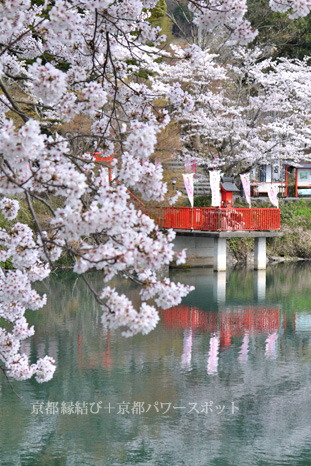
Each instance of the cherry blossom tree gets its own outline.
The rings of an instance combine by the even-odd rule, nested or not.
[[[252,50],[244,48],[233,49],[231,63],[221,66],[215,63],[212,55],[206,52],[206,59],[202,61],[202,53],[199,60],[190,71],[189,62],[175,68],[182,89],[187,89],[193,103],[191,111],[176,109],[176,117],[180,123],[182,139],[184,144],[183,156],[200,160],[209,168],[220,167],[235,175],[257,165],[268,164],[280,164],[281,161],[294,164],[311,159],[305,148],[311,148],[311,133],[310,129],[311,111],[311,72],[307,60],[302,61],[285,59],[275,60],[262,58],[262,54],[259,48]],[[164,80],[169,78],[164,70]]]
[[[1,262],[10,261],[13,270],[1,269],[0,296],[1,301],[0,316],[10,323],[0,330],[0,350],[1,368],[5,375],[21,381],[35,375],[38,382],[50,380],[55,369],[54,361],[47,356],[32,365],[21,351],[21,342],[35,333],[33,327],[29,328],[24,315],[26,309],[36,310],[44,306],[47,296],[39,296],[31,287],[32,281],[45,279],[64,249],[72,259],[74,271],[83,277],[103,310],[103,325],[113,328],[123,327],[125,336],[148,332],[154,328],[159,318],[156,307],[169,307],[178,302],[192,288],[156,278],[156,271],[173,259],[173,232],[162,233],[150,218],[131,204],[127,188],[134,188],[146,200],[163,199],[168,189],[162,181],[162,168],[149,160],[156,143],[156,135],[169,121],[168,112],[154,105],[155,99],[162,96],[151,87],[137,82],[137,72],[142,68],[153,70],[158,66],[154,61],[160,53],[156,46],[161,40],[160,28],[151,28],[145,8],[152,8],[156,2],[62,1],[46,2],[41,7],[30,1],[4,1],[0,4],[1,30],[1,96],[1,138],[0,208],[8,223],[1,230]],[[141,284],[141,307],[136,309],[127,297],[106,285],[117,274]],[[103,158],[115,152],[114,176],[118,183],[108,183],[105,164],[94,159],[94,152],[100,152]],[[74,121],[77,116],[85,118],[89,127],[88,132],[65,133],[63,125]],[[19,201],[26,202],[32,217],[34,230],[17,220]],[[100,270],[103,277],[103,290],[95,290],[85,275],[90,268]],[[46,210],[49,221],[44,229],[38,215],[38,204]],[[58,208],[53,207],[52,197],[61,200]],[[177,257],[177,262],[184,261],[184,252]]]
[[[21,342],[35,333],[33,327],[29,327],[24,314],[26,309],[35,310],[42,308],[47,300],[32,289],[32,282],[45,279],[64,250],[72,258],[74,271],[83,277],[103,310],[103,325],[113,328],[122,327],[126,336],[152,331],[158,320],[157,307],[167,308],[177,304],[192,288],[157,278],[156,271],[173,259],[173,231],[162,232],[148,216],[133,206],[127,188],[133,188],[146,200],[163,200],[168,188],[162,181],[162,167],[150,159],[155,147],[157,135],[170,121],[169,107],[189,113],[195,105],[190,95],[178,82],[164,83],[159,79],[141,80],[141,69],[149,76],[163,75],[160,27],[153,28],[148,20],[157,0],[55,0],[51,1],[3,0],[0,4],[0,176],[1,211],[6,221],[0,231],[1,262],[10,262],[11,269],[0,268],[0,317],[8,323],[0,331],[0,368],[6,376],[21,380],[35,376],[38,382],[50,381],[55,369],[54,361],[47,356],[32,364],[21,350]],[[243,18],[246,8],[245,1],[227,0],[220,2],[191,1],[190,7],[196,23],[207,29],[221,23],[232,31],[232,39],[247,42],[256,34]],[[109,281],[118,274],[135,281],[141,288],[141,305],[137,310],[128,298],[109,287]],[[310,4],[303,2],[272,3],[272,7],[284,10],[290,7],[293,15],[308,14]],[[94,152],[101,152],[103,159],[114,153],[114,182],[108,183],[105,163],[94,160]],[[101,270],[103,278],[103,290],[95,290],[86,275],[89,269]],[[20,201],[26,203],[32,218],[32,227],[20,221],[18,214]],[[195,65],[200,56],[199,48],[190,47],[180,59]],[[38,214],[39,209],[44,209],[47,224],[43,225]],[[165,96],[168,108],[161,107],[158,103]],[[186,259],[183,251],[176,259],[178,264]],[[63,128],[76,128],[82,120],[80,131],[67,131]],[[60,200],[56,208],[51,198]]]

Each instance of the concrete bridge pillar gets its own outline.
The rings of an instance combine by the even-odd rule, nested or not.
[[[266,270],[266,237],[278,237],[283,235],[279,232],[257,231],[238,231],[218,232],[204,231],[176,230],[177,235],[174,242],[174,247],[176,251],[187,248],[187,261],[188,265],[194,267],[209,266],[213,266],[214,271],[221,272],[226,271],[226,243],[227,239],[238,238],[254,238],[254,270]]]
[[[266,238],[264,237],[256,237],[254,241],[254,269],[257,270],[265,270],[266,268]]]
[[[218,237],[219,238],[214,238],[214,270],[217,271],[226,271],[226,238],[222,238]]]

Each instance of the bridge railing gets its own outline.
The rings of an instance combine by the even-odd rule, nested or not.
[[[187,229],[211,231],[221,231],[280,230],[280,209],[274,208],[198,208],[176,207],[159,207],[151,209],[145,212],[156,221],[160,228]]]

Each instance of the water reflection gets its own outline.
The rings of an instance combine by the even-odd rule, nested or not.
[[[278,334],[275,332],[267,337],[266,342],[265,354],[267,359],[276,359],[277,355],[277,351],[276,344],[278,338]]]
[[[311,313],[299,313],[295,312],[294,317],[294,324],[296,332],[305,332],[303,331],[310,332],[311,330]]]
[[[32,361],[42,352],[52,354],[59,363],[54,380],[47,384],[39,385],[31,381],[14,385],[24,399],[18,400],[1,378],[0,442],[1,466],[81,466],[131,465],[210,466],[310,466],[311,450],[310,428],[311,410],[310,396],[311,380],[311,266],[281,266],[267,269],[265,276],[243,268],[219,275],[208,269],[172,274],[173,279],[196,285],[197,290],[187,297],[181,305],[163,312],[160,325],[147,337],[122,338],[117,331],[103,331],[100,322],[101,313],[84,284],[69,273],[57,274],[38,287],[52,296],[44,313],[29,313],[29,319],[36,328],[36,334],[26,345]],[[73,415],[61,411],[62,403],[73,403]],[[31,414],[34,403],[42,403],[43,413]],[[137,300],[135,286],[121,290]],[[120,405],[128,403],[128,413],[118,414]],[[55,414],[49,414],[48,403],[57,403]],[[101,278],[92,277],[95,288],[101,286]],[[78,413],[78,406],[84,406],[87,414]],[[98,415],[91,412],[100,403]]]
[[[183,350],[181,358],[181,367],[189,369],[191,366],[192,345],[193,341],[193,330],[192,328],[188,328],[184,330],[183,345]]]
[[[220,305],[225,303],[226,299],[226,289],[227,273],[222,271],[220,272],[214,272],[213,277],[213,298],[214,302]]]
[[[239,361],[242,363],[246,363],[248,358],[249,344],[249,335],[247,334],[245,334],[243,338],[243,343],[242,341],[241,349],[239,353]]]
[[[255,271],[254,272],[254,299],[259,302],[264,301],[266,296],[266,270],[257,270]]]
[[[238,357],[240,361],[246,362],[248,358],[249,338],[259,334],[263,334],[267,335],[265,351],[266,357],[272,359],[276,358],[277,351],[276,344],[280,327],[280,323],[282,319],[279,307],[264,307],[259,305],[245,308],[235,306],[229,307],[225,306],[217,311],[203,311],[190,305],[180,305],[162,312],[162,319],[164,328],[184,329],[184,334],[182,359],[182,366],[188,365],[190,367],[192,351],[192,346],[193,332],[203,332],[210,335],[210,348],[209,352],[207,370],[209,374],[217,373],[218,367],[219,352],[227,349],[231,347],[233,338],[239,337],[243,337],[242,347]]]
[[[273,333],[279,330],[280,324],[280,311],[279,307],[267,307],[259,306],[245,307],[232,306],[231,308],[225,307],[216,312],[214,311],[203,311],[193,306],[185,305],[180,305],[169,309],[162,311],[162,319],[164,327],[177,329],[192,328],[206,332],[213,333],[219,333],[223,345],[231,345],[231,339],[235,336],[241,336],[246,333],[250,334],[261,333]]]
[[[213,335],[210,340],[210,348],[208,357],[207,368],[207,373],[210,375],[216,373],[217,373],[218,369],[219,349],[220,344],[219,337],[215,335]]]

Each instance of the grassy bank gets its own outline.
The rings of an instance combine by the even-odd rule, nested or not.
[[[302,200],[289,202],[280,199],[281,221],[281,231],[284,235],[279,238],[267,238],[267,257],[281,257],[285,259],[294,259],[296,258],[311,259],[311,201]],[[246,262],[253,251],[254,241],[250,239],[238,239],[236,238],[229,241],[229,246],[233,257],[239,262]],[[270,203],[265,203],[253,202],[252,207],[271,207]]]
[[[270,239],[268,243],[268,254],[288,258],[298,257],[297,258],[311,259],[311,202],[304,200],[288,202],[282,201],[280,203],[281,215],[281,230],[284,236],[281,238]]]

